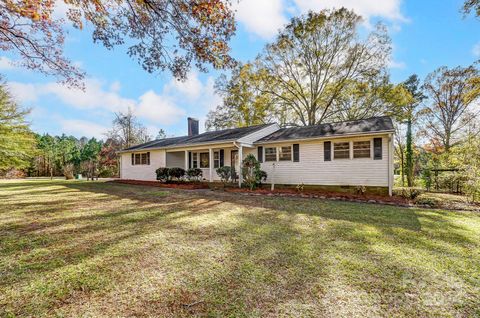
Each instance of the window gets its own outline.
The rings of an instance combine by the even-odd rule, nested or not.
[[[132,154],[132,165],[150,165],[150,152],[145,152],[147,153],[138,153]]]
[[[215,151],[213,155],[214,161],[214,168],[219,168],[220,166],[220,155],[218,151],[216,151],[216,153]]]
[[[295,162],[299,162],[300,158],[299,148],[299,144],[293,144],[293,161]]]
[[[334,143],[334,159],[349,159],[350,157],[350,143],[348,142],[340,142],[338,143]]]
[[[192,167],[194,168],[198,168],[198,154],[196,153],[192,153]]]
[[[374,160],[382,160],[382,138],[374,138]]]
[[[209,168],[209,153],[200,153],[200,168]]]
[[[370,152],[371,142],[369,141],[357,141],[353,142],[353,157],[356,158],[370,158]]]
[[[269,148],[265,148],[265,161],[277,161],[277,156],[276,147],[271,147]]]
[[[283,146],[279,148],[279,160],[282,161],[291,161],[292,155],[292,151],[291,146]]]
[[[331,161],[331,141],[327,141],[325,142],[324,143],[324,161]]]

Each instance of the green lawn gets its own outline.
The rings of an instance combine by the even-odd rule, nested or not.
[[[480,316],[480,215],[473,212],[456,212],[401,208],[378,205],[295,198],[254,197],[216,192],[169,191],[157,188],[97,182],[73,181],[2,181],[0,185],[0,316],[59,316],[80,317],[145,316],[168,317],[187,316],[248,317],[301,317],[446,316],[463,317]]]

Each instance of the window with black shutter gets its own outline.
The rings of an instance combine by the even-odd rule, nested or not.
[[[299,162],[299,144],[293,144],[293,161],[295,162]]]
[[[188,152],[188,168],[191,169],[192,167],[192,152]]]
[[[222,148],[220,151],[220,167],[223,167],[224,165],[224,151]]]
[[[262,163],[263,161],[263,147],[261,146],[260,145],[257,149],[257,157],[259,162]]]
[[[134,156],[133,152],[131,155],[131,165],[135,165]]]
[[[331,143],[330,141],[326,141],[325,143],[324,141],[324,161],[331,161]]]
[[[150,165],[150,152],[147,152],[147,165]]]
[[[374,138],[374,160],[381,160],[382,158],[382,138]]]

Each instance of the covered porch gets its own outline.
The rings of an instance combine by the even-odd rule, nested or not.
[[[216,172],[216,169],[220,167],[227,166],[234,167],[238,177],[237,181],[240,187],[242,180],[242,176],[240,172],[240,164],[245,156],[249,153],[253,152],[253,145],[244,145],[233,142],[228,144],[210,145],[170,149],[166,150],[165,156],[166,154],[165,162],[167,168],[179,167],[187,170],[191,168],[198,168],[202,170],[202,179],[209,182],[220,181],[220,178]]]

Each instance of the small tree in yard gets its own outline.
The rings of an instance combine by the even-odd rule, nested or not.
[[[266,172],[260,170],[260,162],[256,159],[254,155],[250,154],[242,161],[242,174],[244,179],[244,183],[252,190],[256,188],[261,182],[262,178],[266,178]]]

